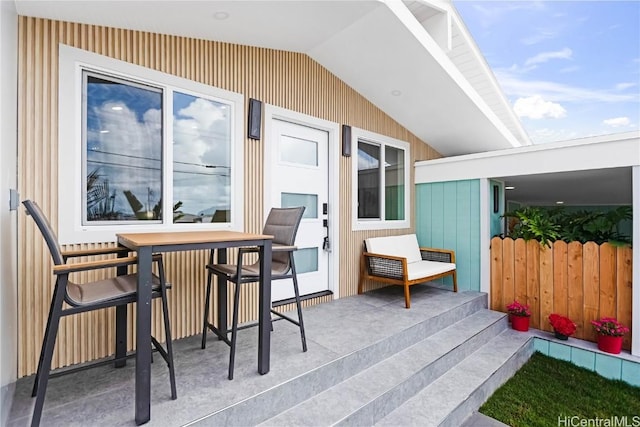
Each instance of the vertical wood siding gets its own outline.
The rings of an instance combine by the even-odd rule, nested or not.
[[[58,222],[58,169],[66,164],[58,162],[58,47],[61,43],[209,85],[233,91],[264,102],[334,122],[347,124],[410,142],[412,163],[441,156],[316,62],[303,54],[165,35],[25,17],[19,17],[19,102],[18,106],[19,186],[22,197],[37,201],[56,229]],[[18,297],[19,321],[18,376],[29,375],[35,371],[50,302],[53,280],[50,257],[43,240],[31,220],[21,211],[19,218],[19,293]],[[174,337],[186,337],[200,332],[205,278],[204,267],[208,254],[204,252],[167,253],[165,265],[169,281],[174,285],[169,295],[171,319]],[[58,367],[103,357],[112,353],[114,313],[112,309],[63,318],[57,342],[53,366]],[[369,236],[399,234],[414,231],[414,219],[410,229],[373,232],[351,232],[351,158],[340,157],[340,189],[340,296],[356,295],[362,239]],[[245,200],[245,229],[250,232],[260,232],[263,222],[263,142],[246,139],[245,144],[244,196]],[[254,286],[245,295],[241,316],[242,321],[256,318],[257,292]],[[156,300],[153,323],[155,334],[161,333],[162,323]],[[95,279],[108,273],[83,274],[75,280]],[[133,347],[133,323],[129,324],[129,348]],[[414,211],[413,170],[411,165],[412,213]],[[79,245],[75,248],[114,245],[109,242],[97,245]],[[310,304],[331,300],[326,297],[305,303]]]
[[[566,243],[558,240],[550,247],[543,248],[538,242],[495,237],[491,242],[491,309],[505,312],[507,306],[515,299],[531,307],[531,327],[552,332],[548,319],[549,314],[557,313],[568,317],[577,324],[576,338],[592,341],[598,340],[590,321],[603,317],[614,317],[627,326],[631,326],[631,264],[632,249],[628,247],[615,247],[607,243],[600,245],[590,241],[584,245],[578,242]],[[631,341],[631,333],[624,336],[623,347],[629,350]]]

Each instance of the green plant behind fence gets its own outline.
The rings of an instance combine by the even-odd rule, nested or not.
[[[528,240],[536,240],[545,246],[549,246],[552,241],[561,240],[568,242],[577,241],[584,243],[591,241],[601,244],[607,242],[616,245],[631,244],[631,238],[618,232],[621,221],[632,220],[632,208],[628,206],[621,206],[608,212],[588,211],[584,210],[573,212],[568,212],[561,207],[550,209],[538,207],[523,207],[507,213],[503,216],[514,219],[510,223],[508,236],[514,239],[521,238]]]

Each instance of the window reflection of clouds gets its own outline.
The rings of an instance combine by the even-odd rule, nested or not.
[[[173,121],[173,132],[174,174],[173,181],[174,203],[182,202],[181,211],[186,214],[206,216],[213,215],[217,209],[230,210],[231,202],[230,180],[231,168],[231,124],[228,108],[225,104],[177,92],[174,92]]]
[[[162,95],[159,91],[126,84],[116,80],[109,80],[88,75],[87,80],[87,120],[86,145],[87,163],[87,175],[96,170],[102,183],[108,182],[110,196],[115,196],[113,210],[121,213],[122,217],[96,218],[97,220],[114,219],[134,219],[134,213],[123,192],[131,191],[143,205],[142,210],[151,210],[160,200],[162,193],[160,164],[162,145],[162,122],[161,115]]]
[[[318,166],[318,146],[316,142],[287,136],[284,134],[280,141],[280,155],[283,162],[294,163],[312,166]]]

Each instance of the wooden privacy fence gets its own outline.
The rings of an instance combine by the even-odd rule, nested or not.
[[[614,317],[630,328],[632,319],[632,247],[616,247],[606,243],[599,245],[593,242],[585,243],[556,241],[549,247],[542,247],[538,241],[495,237],[491,241],[491,309],[506,312],[506,306],[515,300],[531,306],[531,327],[552,332],[548,319],[549,314],[556,313],[567,316],[578,325],[574,337],[595,342],[597,337],[590,322],[601,317]],[[624,337],[623,348],[630,349],[631,337],[631,332]]]

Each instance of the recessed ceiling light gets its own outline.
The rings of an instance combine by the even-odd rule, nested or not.
[[[392,90],[391,93],[394,96],[399,96],[403,93],[399,90]]]
[[[100,130],[100,131],[101,134],[105,134],[111,132],[108,130]]]
[[[560,205],[564,204],[564,201],[556,201],[556,204]]]
[[[120,111],[124,108],[121,106],[115,106],[111,108],[113,109],[112,110],[116,111]]]
[[[219,12],[215,12],[213,16],[215,20],[225,20],[229,17],[229,13],[222,11],[217,11]]]
[[[516,188],[513,186],[505,186],[505,190],[513,190]]]

